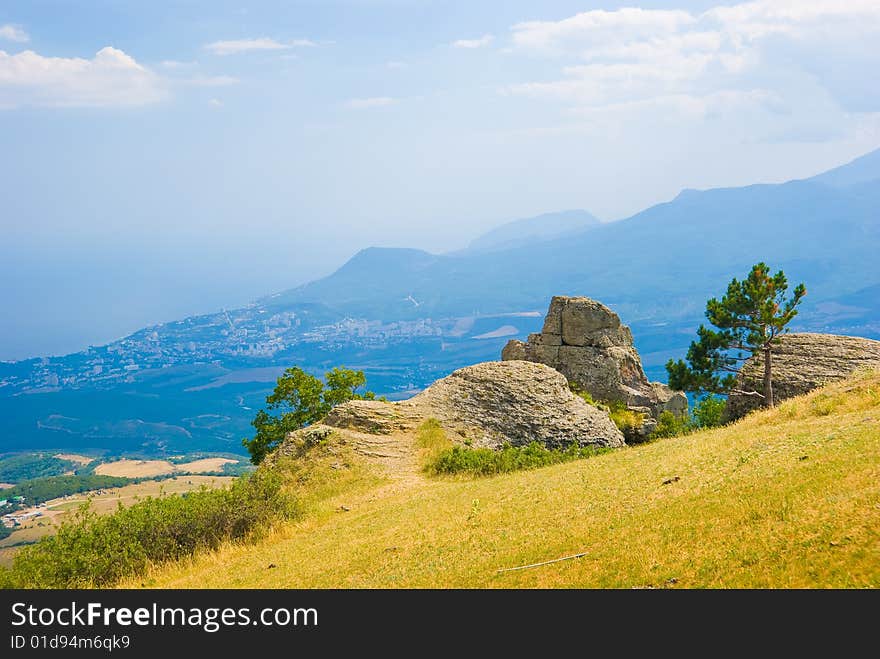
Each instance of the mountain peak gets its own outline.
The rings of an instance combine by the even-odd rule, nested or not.
[[[380,247],[373,246],[361,250],[339,268],[338,273],[356,271],[371,270],[377,267],[385,268],[394,267],[407,267],[431,264],[438,257],[423,250],[412,248],[402,248]]]
[[[495,251],[524,246],[539,241],[545,241],[589,230],[600,225],[601,221],[586,210],[576,209],[542,214],[537,216],[507,222],[489,231],[472,241],[468,247],[468,251],[475,252]]]

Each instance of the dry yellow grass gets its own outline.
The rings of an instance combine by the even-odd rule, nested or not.
[[[309,478],[300,479],[299,488],[312,493],[312,512],[300,522],[283,527],[257,545],[232,545],[182,563],[167,565],[123,586],[304,588],[373,587],[880,587],[880,374],[865,374],[749,417],[733,426],[620,450],[586,460],[530,471],[477,480],[413,478],[398,486],[337,468],[338,480],[323,473],[320,496],[309,489]],[[582,558],[510,573],[498,570],[585,552]]]
[[[197,473],[216,472],[221,470],[225,464],[234,463],[238,461],[230,459],[217,457],[219,458],[206,458],[186,463],[175,465],[175,471],[182,472]]]

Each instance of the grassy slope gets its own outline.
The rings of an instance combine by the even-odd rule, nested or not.
[[[322,494],[312,496],[312,512],[305,520],[281,529],[257,546],[230,546],[190,562],[164,567],[128,586],[199,587],[872,587],[880,587],[880,374],[871,374],[784,403],[774,411],[756,413],[734,426],[624,449],[582,461],[491,478],[471,480],[412,478],[405,482],[383,481],[365,469],[336,481],[315,465]],[[583,552],[586,557],[521,571],[500,573],[496,570]],[[309,490],[309,479],[299,476],[298,487]]]

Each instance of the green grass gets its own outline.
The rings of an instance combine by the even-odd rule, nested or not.
[[[880,373],[837,384],[748,417],[733,425],[617,450],[583,460],[483,478],[416,478],[373,485],[336,470],[330,480],[337,483],[321,505],[323,511],[281,526],[255,545],[225,543],[216,550],[150,569],[148,575],[122,581],[122,586],[303,588],[376,587],[606,587],[749,588],[880,587]],[[582,552],[583,558],[526,570],[500,573],[499,569],[535,563]]]
[[[487,476],[537,468],[595,456],[613,449],[590,447],[581,447],[573,444],[564,449],[549,449],[535,441],[527,445],[514,447],[507,444],[497,450],[464,446],[455,446],[444,450],[435,455],[426,466],[427,472],[436,475],[468,474],[474,476]]]

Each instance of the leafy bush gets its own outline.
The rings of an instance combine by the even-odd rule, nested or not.
[[[610,418],[626,437],[634,435],[641,427],[644,421],[644,414],[628,409],[626,403],[622,401],[596,401],[589,392],[582,390],[575,384],[570,382],[569,387],[573,393],[580,397],[589,404],[604,410],[608,413]]]
[[[649,437],[651,439],[668,438],[686,434],[693,430],[693,426],[689,417],[686,415],[677,416],[670,411],[663,411],[658,418],[657,424]]]
[[[666,411],[662,413],[655,428],[649,436],[649,439],[666,438],[686,434],[695,430],[721,426],[727,399],[710,393],[695,402],[690,415],[675,416],[672,412]],[[596,401],[590,393],[582,389],[575,382],[569,382],[569,389],[588,403],[608,412],[610,418],[627,438],[631,438],[642,427],[645,418],[644,414],[629,410],[624,401]]]
[[[107,587],[125,576],[141,573],[149,564],[178,559],[199,551],[216,548],[224,541],[249,539],[258,534],[274,520],[293,517],[297,508],[283,491],[281,478],[273,472],[259,471],[249,477],[237,480],[229,489],[208,490],[204,489],[181,496],[175,495],[150,498],[106,516],[98,516],[84,504],[70,521],[63,523],[56,534],[21,550],[16,556],[11,570],[0,569],[0,587],[37,588]]]
[[[697,428],[712,428],[721,426],[726,404],[726,399],[710,394],[695,402],[692,411],[692,424]]]
[[[644,421],[644,414],[628,409],[625,403],[621,401],[613,401],[606,404],[600,404],[599,407],[608,411],[609,416],[621,432],[628,437],[635,434],[642,426]]]
[[[375,400],[375,394],[370,391],[359,392],[366,384],[365,372],[336,367],[325,373],[325,382],[297,367],[292,367],[285,370],[282,376],[277,379],[273,393],[266,397],[267,408],[258,411],[251,423],[255,430],[254,437],[242,439],[242,445],[250,452],[252,464],[258,464],[282,442],[288,433],[307,426],[320,420],[335,406],[351,400]]]
[[[437,475],[467,473],[477,476],[486,476],[545,466],[595,456],[612,449],[597,447],[581,447],[574,444],[562,449],[549,449],[535,441],[527,445],[516,447],[506,444],[498,450],[465,446],[455,446],[441,451],[432,458],[426,467],[427,471]]]

